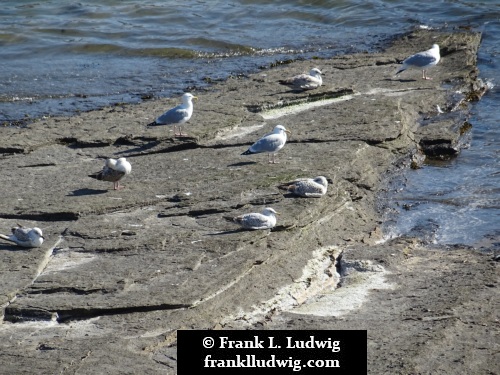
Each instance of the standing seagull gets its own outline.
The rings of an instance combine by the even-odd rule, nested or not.
[[[110,158],[106,160],[105,164],[102,170],[88,176],[100,180],[113,182],[113,186],[114,190],[120,190],[119,182],[124,176],[131,173],[131,164],[124,158],[119,158],[118,160]]]
[[[278,125],[274,127],[273,132],[267,134],[254,143],[248,150],[240,155],[247,155],[259,153],[268,152],[269,154],[269,163],[276,163],[275,158],[275,153],[284,147],[287,140],[287,133],[291,134],[292,133],[282,125]],[[272,154],[272,160],[270,159]]]
[[[428,80],[433,79],[426,76],[426,70],[438,64],[440,60],[440,50],[439,45],[433,44],[432,48],[426,51],[420,52],[409,57],[404,60],[402,67],[396,72],[396,76],[397,75],[405,70],[409,68],[415,68],[422,69],[423,74],[421,79]]]
[[[328,181],[324,176],[318,176],[313,179],[309,178],[299,179],[280,185],[279,188],[287,190],[296,195],[303,197],[318,198],[326,194],[327,191]]]
[[[18,224],[18,227],[12,228],[12,235],[7,236],[0,233],[0,238],[8,241],[13,242],[20,246],[30,248],[36,247],[40,247],[44,240],[43,234],[41,229],[36,227],[32,228],[27,228],[22,226]]]
[[[269,229],[273,228],[276,224],[276,216],[277,212],[272,208],[267,207],[260,213],[250,213],[241,215],[233,218],[233,221],[239,224],[242,228],[246,229],[257,230]]]
[[[193,105],[192,100],[198,98],[189,93],[182,94],[182,104],[179,105],[169,110],[160,116],[153,122],[147,125],[149,126],[168,125],[173,125],[174,135],[177,136],[176,131],[176,124],[179,128],[179,132],[178,136],[182,136],[181,125],[187,122],[191,117],[193,113]]]
[[[283,80],[279,80],[279,83],[290,87],[294,90],[300,91],[301,90],[310,90],[318,88],[322,85],[322,78],[321,76],[322,72],[318,68],[314,68],[310,70],[309,74],[302,74]]]

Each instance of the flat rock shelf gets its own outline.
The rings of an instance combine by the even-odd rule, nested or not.
[[[413,166],[419,155],[446,158],[458,153],[470,105],[467,99],[482,88],[475,62],[481,34],[462,31],[451,33],[422,30],[397,38],[385,52],[338,56],[328,60],[298,61],[245,77],[233,78],[196,94],[199,98],[184,137],[173,137],[172,127],[145,127],[159,114],[179,103],[179,98],[153,100],[137,105],[121,105],[63,118],[45,118],[24,128],[1,128],[0,232],[5,233],[17,223],[42,228],[46,239],[42,247],[28,250],[0,244],[0,301],[4,323],[0,325],[0,366],[2,373],[77,374],[176,373],[176,333],[177,329],[368,329],[368,367],[371,374],[482,374],[499,372],[498,264],[490,254],[463,247],[443,248],[424,245],[416,237],[384,241],[381,216],[376,202],[391,172]],[[277,156],[278,164],[268,164],[266,154],[243,156],[239,154],[279,123],[293,133]],[[420,71],[407,71],[395,78],[398,64],[409,55],[429,48],[434,43],[440,44],[442,60],[429,74],[434,80],[422,80]],[[333,179],[325,196],[317,199],[296,198],[276,188],[293,178],[321,176]],[[125,188],[114,192],[110,184],[86,177],[100,169],[107,157],[127,157],[133,172],[121,181]],[[274,230],[244,231],[226,218],[270,206],[280,213]],[[324,84],[318,89],[298,94],[277,83],[280,79],[310,70],[317,65],[324,74]]]

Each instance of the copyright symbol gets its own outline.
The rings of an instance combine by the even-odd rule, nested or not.
[[[205,337],[203,340],[203,346],[208,349],[213,348],[214,344],[214,339],[211,337]]]

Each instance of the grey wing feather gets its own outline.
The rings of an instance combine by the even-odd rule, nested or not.
[[[174,108],[169,110],[159,117],[157,118],[156,123],[159,125],[163,125],[176,124],[184,120],[188,115],[188,113],[186,109],[180,107],[176,107]]]
[[[298,182],[295,186],[295,190],[294,192],[299,195],[307,197],[319,197],[323,195],[325,191],[324,187],[318,184],[313,181],[300,181],[302,182]]]
[[[409,57],[405,60],[404,60],[403,64],[412,66],[423,67],[428,65],[436,61],[436,57],[431,54],[426,52],[422,52]]]
[[[321,197],[326,193],[327,189],[326,187],[309,178],[301,178],[290,182],[279,185],[278,187],[284,190],[287,190],[298,196],[315,198],[316,197]]]
[[[285,80],[281,80],[280,83],[298,89],[315,88],[319,85],[318,80],[311,76],[306,74],[302,74]]]
[[[310,76],[304,75],[297,79],[295,83],[295,86],[299,86],[301,88],[315,88],[319,85],[318,80]]]
[[[281,137],[275,134],[271,134],[262,138],[257,141],[250,147],[250,151],[254,153],[269,152],[273,152],[277,150],[282,146],[283,142]]]
[[[125,174],[125,172],[115,170],[106,166],[99,172],[88,176],[99,180],[114,182],[119,181]]]
[[[14,227],[16,228],[12,228],[12,232],[17,239],[24,242],[30,241],[30,238],[28,234],[31,229],[32,228],[18,227]]]
[[[250,229],[258,229],[265,228],[269,226],[269,222],[268,218],[263,215],[257,213],[253,213],[251,214],[247,214],[239,216],[235,218],[234,217],[234,221],[241,224],[243,228]]]

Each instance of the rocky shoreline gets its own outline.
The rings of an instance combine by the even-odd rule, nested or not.
[[[217,84],[198,95],[193,116],[184,128],[188,137],[174,137],[168,127],[149,129],[144,126],[180,99],[174,98],[103,109],[71,117],[43,119],[24,128],[3,128],[0,143],[3,173],[0,227],[3,234],[16,223],[43,228],[46,241],[41,248],[23,250],[0,244],[3,319],[0,364],[6,373],[117,373],[176,373],[176,330],[181,329],[368,329],[368,371],[373,374],[462,373],[498,373],[498,267],[490,254],[466,248],[428,248],[413,237],[384,242],[376,202],[391,170],[418,166],[427,157],[449,157],[459,152],[461,135],[467,130],[468,100],[481,90],[476,63],[481,34],[472,32],[419,31],[399,38],[383,53],[344,55],[327,60],[299,61]],[[293,132],[279,156],[280,164],[267,164],[267,155],[240,156],[251,143],[280,123]],[[429,48],[434,43],[440,44],[442,60],[432,72],[433,81],[422,81],[417,70],[393,77],[399,62],[412,53]],[[333,179],[326,195],[318,199],[295,198],[277,189],[277,185],[293,179],[320,175]],[[123,180],[124,190],[113,191],[108,184],[88,178],[109,157],[126,157],[132,165],[132,173]],[[273,231],[243,231],[224,217],[261,210],[268,205],[281,213]],[[295,93],[278,84],[279,79],[309,70],[314,64],[324,72],[324,86],[311,92]]]

